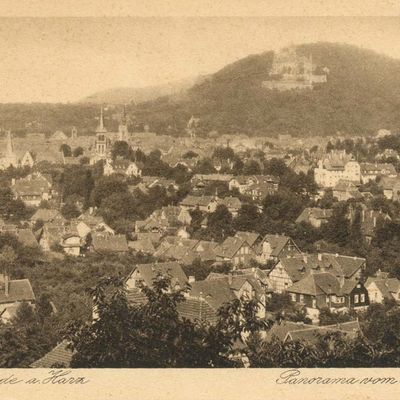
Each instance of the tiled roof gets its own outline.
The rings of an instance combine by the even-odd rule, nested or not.
[[[378,173],[396,175],[397,173],[393,164],[387,163],[360,163],[361,171],[361,173]]]
[[[292,285],[287,291],[294,293],[305,294],[315,296],[322,294],[339,294],[341,291],[340,282],[334,275],[330,273],[323,272],[321,273],[315,273],[309,274],[302,279]]]
[[[29,195],[33,195],[40,196],[44,193],[47,193],[49,190],[49,184],[45,178],[32,176],[16,180],[15,184],[12,186],[12,190],[21,196]]]
[[[123,252],[127,252],[129,249],[127,241],[125,235],[106,235],[95,233],[92,236],[92,244],[94,251],[101,253]]]
[[[214,310],[218,310],[223,304],[227,303],[236,298],[232,291],[230,287],[227,279],[216,279],[214,280],[210,280],[196,281],[190,284],[191,288],[189,295],[190,297],[201,298],[209,304]]]
[[[322,220],[324,220],[329,219],[332,215],[333,211],[332,209],[310,208],[305,208],[296,220],[295,222],[297,223],[304,222],[309,222],[311,217],[312,218]]]
[[[35,221],[40,220],[44,222],[51,222],[55,220],[59,220],[61,221],[65,220],[65,219],[58,210],[54,209],[48,209],[40,208],[34,213],[30,219],[32,220],[30,221]]]
[[[68,349],[68,341],[64,340],[48,353],[44,356],[38,360],[37,360],[30,365],[31,368],[51,368],[58,367],[69,368],[72,358],[73,354],[72,350]]]
[[[147,286],[151,287],[153,283],[154,278],[160,273],[164,275],[170,275],[172,278],[172,285],[175,281],[180,284],[181,289],[185,287],[188,281],[187,277],[182,269],[181,265],[176,262],[163,262],[161,263],[138,264],[134,268],[134,270],[138,270],[142,278],[145,282]]]
[[[184,206],[189,206],[193,207],[198,206],[207,206],[216,198],[213,196],[197,196],[189,195],[184,199],[182,200],[180,204]]]
[[[269,234],[265,235],[263,240],[268,242],[271,246],[272,250],[271,255],[275,257],[278,257],[290,239],[291,241],[290,237],[281,235],[276,235]]]
[[[358,321],[351,321],[343,323],[325,326],[318,326],[306,324],[299,322],[283,321],[280,323],[275,323],[267,334],[266,339],[267,341],[271,340],[274,336],[283,341],[288,340],[296,340],[307,341],[312,343],[315,342],[318,336],[332,332],[339,332],[345,334],[348,338],[352,338],[362,332]]]
[[[154,253],[155,249],[150,239],[141,239],[143,240],[129,241],[128,244],[129,248],[135,251],[140,252],[152,254]]]
[[[218,320],[217,310],[212,307],[208,302],[201,298],[187,297],[186,296],[185,300],[177,305],[177,309],[181,317],[188,319],[192,321],[206,321],[211,324],[215,324]]]
[[[257,233],[253,232],[237,231],[235,236],[244,240],[252,247],[255,243],[256,241],[260,239],[260,235]]]
[[[138,232],[136,235],[138,240],[150,240],[153,245],[156,246],[160,241],[162,236],[160,233],[146,232]]]
[[[225,205],[228,209],[230,208],[237,209],[241,208],[242,202],[236,197],[229,196],[222,199],[218,199],[218,204]]]
[[[31,229],[18,229],[17,235],[18,239],[24,246],[31,247],[37,247],[38,243]]]
[[[238,251],[246,242],[244,239],[237,237],[227,237],[223,243],[217,248],[217,255],[221,257],[228,258],[232,258]]]
[[[26,301],[35,301],[35,296],[29,280],[27,279],[20,279],[18,280],[10,280],[8,286],[9,284],[9,292],[7,296],[3,288],[0,293],[0,304],[6,303]]]

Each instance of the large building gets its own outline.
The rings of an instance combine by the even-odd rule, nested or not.
[[[334,187],[341,181],[347,181],[357,183],[361,183],[361,167],[352,154],[348,154],[344,151],[333,151],[330,153],[323,159],[318,162],[318,167],[314,169],[314,178],[317,185],[321,187]]]

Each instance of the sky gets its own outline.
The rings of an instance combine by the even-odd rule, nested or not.
[[[120,16],[125,14],[124,8],[115,8],[114,13],[100,8],[99,13],[85,13],[95,17],[87,17],[72,13],[73,17],[54,17],[63,14],[62,9],[51,13],[27,8],[19,10],[18,5],[26,0],[14,1],[14,10],[1,3],[9,0],[0,0],[2,8],[0,23],[0,102],[73,102],[102,90],[117,87],[143,87],[215,72],[222,67],[247,55],[280,48],[292,44],[322,41],[351,43],[400,59],[400,19],[396,17],[252,17],[185,17],[181,14],[164,12],[170,17],[149,17],[151,10],[142,7],[140,17]],[[249,15],[255,15],[258,9],[250,7]],[[115,17],[100,17],[106,11]],[[64,0],[63,5],[72,2]],[[394,11],[388,9],[388,15]]]

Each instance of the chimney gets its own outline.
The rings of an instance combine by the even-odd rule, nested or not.
[[[376,216],[374,216],[373,221],[373,226],[375,229],[377,220]]]
[[[195,282],[195,276],[189,276],[188,278],[188,282],[189,284]]]

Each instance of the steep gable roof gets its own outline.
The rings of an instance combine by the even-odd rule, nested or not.
[[[293,242],[290,237],[282,235],[272,234],[267,234],[266,236],[265,234],[263,241],[267,241],[270,245],[272,250],[271,255],[272,256],[277,257],[279,256],[281,252],[289,241],[292,241],[295,246],[298,249],[296,244]]]
[[[105,235],[97,233],[92,233],[92,244],[93,250],[99,253],[110,253],[127,252],[129,249],[127,241],[125,235]]]
[[[30,367],[33,368],[53,368],[56,366],[65,368],[69,368],[70,366],[73,354],[73,351],[68,348],[69,342],[65,340],[58,344],[58,345],[45,355],[31,364]]]
[[[232,258],[238,251],[243,245],[247,244],[247,243],[244,239],[237,237],[227,237],[223,243],[217,248],[217,255],[221,257],[228,258]]]
[[[204,299],[214,310],[218,310],[221,306],[237,298],[232,291],[229,285],[228,280],[224,279],[217,279],[213,280],[196,281],[191,284],[191,288],[189,294],[190,297],[195,297]]]
[[[147,286],[152,287],[154,278],[156,278],[157,274],[160,273],[167,276],[171,276],[172,284],[174,286],[174,282],[179,284],[181,288],[185,288],[188,281],[187,277],[182,268],[180,264],[176,262],[163,262],[160,263],[137,264],[132,272],[137,270]]]
[[[35,296],[29,280],[27,279],[20,279],[18,280],[10,280],[8,284],[9,286],[9,291],[7,296],[4,291],[0,291],[0,304],[15,302],[30,301],[35,301]]]
[[[261,239],[261,238],[259,234],[255,232],[237,231],[235,235],[235,236],[244,240],[252,247],[257,241]]]

